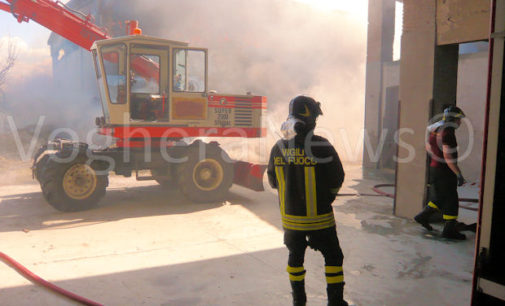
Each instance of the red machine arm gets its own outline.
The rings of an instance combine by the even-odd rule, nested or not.
[[[0,10],[4,10],[5,11],[10,12],[10,8],[9,4],[4,3],[0,2]]]
[[[71,41],[89,51],[94,41],[109,38],[106,32],[94,24],[91,19],[91,15],[84,16],[79,16],[80,13],[74,12],[67,8],[59,1],[43,0],[5,0],[9,3],[0,2],[0,9],[12,13],[20,23],[24,21],[28,22],[30,19]]]

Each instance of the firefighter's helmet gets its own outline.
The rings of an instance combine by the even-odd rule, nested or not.
[[[290,101],[289,110],[289,115],[294,117],[303,121],[307,121],[307,119],[311,119],[315,120],[318,116],[323,114],[321,110],[320,103],[314,100],[313,98],[301,95],[294,98]]]
[[[318,116],[322,114],[320,103],[309,97],[301,95],[294,98],[290,101],[288,119],[281,125],[281,131],[285,139],[292,139],[296,135],[305,135],[316,127],[316,120]]]
[[[457,119],[461,119],[465,117],[465,115],[464,113],[459,107],[455,106],[450,106],[444,109],[443,117],[443,121],[448,122],[452,122],[456,120]]]

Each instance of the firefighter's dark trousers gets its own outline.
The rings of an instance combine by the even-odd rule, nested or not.
[[[428,205],[441,211],[443,215],[444,220],[453,220],[458,218],[459,203],[457,189],[457,176],[447,167],[440,168],[430,167],[430,174],[429,201]]]
[[[342,267],[343,259],[343,254],[340,246],[335,227],[314,231],[305,231],[285,230],[284,237],[284,242],[289,251],[288,265],[287,269],[291,281],[304,281],[305,271],[303,266],[304,262],[305,251],[308,246],[321,252],[324,257],[325,263],[325,272],[328,285],[337,284],[343,284],[343,271]]]

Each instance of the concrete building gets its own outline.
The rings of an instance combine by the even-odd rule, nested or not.
[[[500,170],[504,167],[505,115],[503,87],[505,78],[504,59],[505,51],[505,0],[433,0],[427,1],[401,0],[403,12],[403,30],[401,34],[400,62],[393,61],[392,54],[395,35],[395,11],[401,1],[387,0],[369,1],[369,27],[368,34],[365,127],[374,152],[364,152],[363,165],[365,175],[388,176],[396,182],[393,214],[411,219],[425,205],[429,175],[425,148],[425,130],[430,118],[441,113],[446,106],[455,104],[465,111],[468,119],[457,132],[460,158],[459,164],[468,180],[478,182],[479,213],[477,220],[476,258],[473,282],[472,305],[502,305],[505,298],[505,288],[503,259],[505,243],[502,238],[505,227],[502,221],[505,214],[503,203],[505,188],[505,177]],[[388,128],[398,132],[392,139],[387,133]]]
[[[64,88],[66,92],[73,93],[72,99],[79,99],[80,103],[93,103],[97,108],[100,107],[98,91],[95,74],[94,66],[90,52],[65,39],[56,33],[52,32],[48,41],[51,53],[53,69],[53,80],[57,88]],[[124,35],[126,32],[126,25],[125,20],[133,19],[132,16],[127,16],[128,7],[132,7],[132,1],[104,0],[71,0],[66,5],[80,14],[85,16],[91,14],[94,20],[94,23],[106,30],[109,35],[113,37]],[[148,22],[143,30],[151,30]]]
[[[92,59],[88,51],[84,50],[79,46],[65,39],[56,33],[52,32],[48,41],[51,53],[53,70],[53,79],[56,86],[62,88],[67,88],[74,91],[83,92],[88,92],[97,93],[96,84],[94,75]],[[77,1],[73,0],[68,2],[68,6],[84,14],[91,14],[97,17],[98,7],[95,1]],[[68,78],[69,70],[72,74],[72,78]]]
[[[400,216],[412,217],[423,205],[426,189],[426,155],[424,151],[425,126],[427,121],[434,115],[440,113],[446,105],[455,103],[457,98],[459,50],[459,44],[474,41],[487,39],[489,35],[489,16],[490,0],[471,1],[473,2],[453,0],[454,1],[431,1],[422,5],[413,1],[404,1],[404,31],[402,37],[402,62],[400,70],[400,92],[399,96],[401,112],[399,118],[399,128],[411,128],[415,133],[405,135],[404,141],[412,145],[411,148],[399,147],[398,154],[399,158],[404,158],[413,154],[412,159],[407,162],[397,163],[395,213]],[[484,101],[479,101],[478,104],[484,105]],[[413,152],[408,151],[413,147]]]
[[[405,217],[411,217],[422,208],[425,199],[427,178],[426,167],[427,155],[424,149],[425,128],[432,117],[442,111],[446,105],[457,103],[468,115],[468,124],[458,131],[460,151],[464,157],[460,164],[468,181],[477,183],[480,177],[486,91],[487,61],[488,56],[487,45],[490,0],[478,1],[433,1],[422,3],[407,1],[381,0],[369,2],[369,22],[367,56],[367,72],[365,102],[365,128],[374,152],[364,149],[363,166],[365,175],[378,175],[397,182],[395,209],[395,214]],[[394,43],[401,40],[401,50],[394,50]],[[403,29],[395,26],[395,22],[403,22]],[[393,58],[394,52],[402,54],[399,58]]]

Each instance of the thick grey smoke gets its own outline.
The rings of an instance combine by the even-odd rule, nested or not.
[[[176,1],[160,1],[130,1],[134,5],[133,14],[125,14],[125,17],[141,16],[141,25],[150,30],[145,34],[158,36],[169,39],[186,41],[195,46],[210,48],[210,87],[215,87],[224,92],[251,91],[255,93],[267,95],[271,103],[275,104],[285,102],[285,98],[301,93],[323,84],[330,84],[332,90],[343,92],[342,98],[349,99],[350,90],[362,91],[366,40],[366,24],[352,16],[340,11],[328,12],[312,9],[308,5],[286,0],[253,0],[249,1],[221,0],[206,1],[202,0]]]
[[[320,131],[326,137],[332,139],[343,159],[350,161],[361,161],[361,140],[363,121],[366,42],[366,21],[341,11],[324,12],[313,8],[309,5],[287,0],[256,0],[244,1],[228,0],[142,1],[120,1],[126,9],[119,13],[126,18],[139,18],[141,28],[145,28],[144,34],[188,42],[193,46],[209,48],[209,87],[224,93],[245,93],[250,90],[253,94],[268,96],[269,105],[269,116],[276,129],[287,115],[289,100],[298,94],[307,94],[322,102],[324,115],[319,121],[319,126],[325,131]],[[270,134],[271,143],[278,135]]]
[[[291,0],[251,0],[247,1],[227,0],[195,0],[175,1],[159,0],[145,1],[123,0],[110,0],[100,2],[104,11],[115,15],[117,20],[138,19],[145,35],[189,42],[191,46],[209,48],[209,87],[221,93],[244,94],[249,91],[256,95],[268,96],[269,105],[269,123],[277,130],[286,116],[290,99],[298,94],[307,94],[322,102],[324,115],[318,122],[325,137],[332,139],[344,160],[360,161],[360,136],[363,123],[366,35],[366,22],[344,12],[337,11],[325,12]],[[10,111],[21,124],[35,124],[37,115],[48,115],[47,123],[56,125],[92,128],[93,119],[101,110],[99,105],[90,98],[90,93],[71,91],[51,85],[48,72],[33,75],[7,89],[6,96],[9,100]],[[266,148],[278,137],[271,132]],[[68,71],[69,79],[80,70]]]

